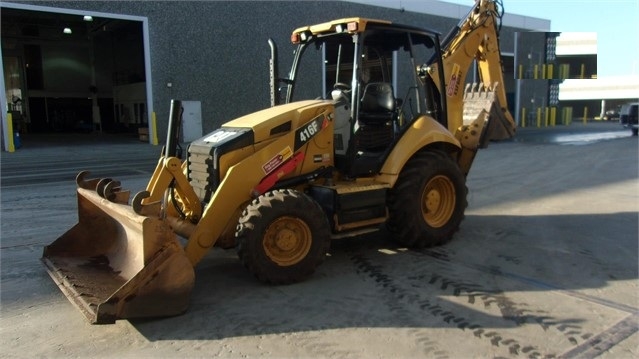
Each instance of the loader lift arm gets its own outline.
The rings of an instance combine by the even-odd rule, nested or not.
[[[186,177],[186,162],[182,162],[178,156],[179,129],[181,124],[182,110],[181,101],[173,100],[171,102],[169,122],[166,145],[150,180],[145,191],[135,196],[132,204],[136,213],[149,215],[150,207],[160,217],[159,205],[167,195],[172,206],[167,206],[167,210],[172,210],[182,219],[187,219],[194,224],[202,217],[202,206],[197,196]]]

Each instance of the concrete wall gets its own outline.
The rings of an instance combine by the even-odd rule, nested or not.
[[[194,100],[202,102],[204,134],[213,130],[223,123],[234,118],[269,106],[268,69],[269,48],[267,44],[268,37],[272,37],[278,45],[280,54],[280,75],[284,76],[290,64],[290,59],[294,48],[290,43],[290,32],[297,27],[342,17],[357,16],[385,19],[396,22],[433,29],[445,34],[460,20],[412,12],[341,1],[177,1],[14,1],[19,3],[60,8],[147,17],[149,26],[152,75],[153,104],[157,117],[160,142],[164,140],[168,120],[170,99]],[[503,27],[501,37],[502,52],[514,53],[514,32],[523,29]]]

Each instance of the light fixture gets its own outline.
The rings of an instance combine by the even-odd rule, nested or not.
[[[65,27],[63,31],[64,34],[72,34],[72,32],[71,28],[67,27]]]
[[[89,22],[93,21],[93,17],[89,15],[85,15],[83,18],[84,21]]]

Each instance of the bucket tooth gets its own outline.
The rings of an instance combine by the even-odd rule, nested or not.
[[[143,200],[150,197],[150,193],[147,191],[141,191],[136,194],[133,198],[131,205],[135,213],[141,215],[153,217],[159,217],[161,213],[161,202],[159,201],[147,203],[143,204]]]
[[[76,177],[76,183],[79,188],[81,188],[91,190],[95,190],[100,179],[98,178],[87,180],[86,177],[88,177],[90,173],[89,171],[80,171]]]
[[[89,173],[88,171],[81,171],[76,177],[76,183],[79,188],[96,191],[101,197],[115,203],[128,204],[130,196],[130,191],[121,189],[121,183],[110,178],[105,178],[99,179],[99,178],[87,180]]]
[[[130,191],[126,190],[122,190],[120,181],[111,181],[104,186],[101,196],[112,202],[117,203],[124,204],[128,204],[129,199],[130,195]]]
[[[105,193],[104,190],[107,185],[108,184],[114,180],[111,178],[103,178],[98,181],[95,191],[103,198],[106,198],[104,194]]]

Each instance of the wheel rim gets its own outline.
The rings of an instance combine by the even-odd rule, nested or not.
[[[424,189],[421,200],[422,208],[422,214],[425,221],[429,226],[436,228],[444,226],[452,216],[455,208],[456,196],[454,185],[448,177],[440,175],[429,180]]]
[[[279,218],[270,224],[266,230],[263,242],[263,246],[266,254],[272,261],[281,266],[288,266],[296,264],[305,258],[310,251],[312,240],[312,234],[309,227],[303,220],[293,217],[285,216]]]

